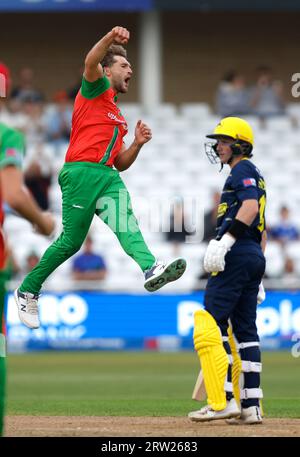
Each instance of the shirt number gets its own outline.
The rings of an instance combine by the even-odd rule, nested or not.
[[[257,227],[260,232],[263,232],[265,229],[265,214],[266,200],[266,196],[264,195],[263,194],[259,200],[259,217],[260,215],[259,223]]]

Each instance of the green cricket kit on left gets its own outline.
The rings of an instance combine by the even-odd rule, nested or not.
[[[5,395],[6,373],[6,339],[4,334],[0,333],[0,436],[2,436],[3,432],[4,423],[5,401]]]

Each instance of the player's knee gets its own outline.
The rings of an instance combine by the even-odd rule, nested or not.
[[[210,313],[205,310],[200,310],[195,313],[194,318],[195,322],[194,329],[194,346],[196,351],[218,345],[222,345],[222,339],[220,330],[214,318]]]
[[[71,256],[78,252],[82,245],[83,241],[83,240],[79,238],[75,239],[70,239],[72,238],[65,237],[64,244],[65,244],[68,255]]]
[[[213,295],[205,300],[205,309],[216,321],[218,326],[221,331],[222,335],[227,335],[228,324],[228,320],[230,315],[230,311],[231,305],[226,301],[222,300],[221,305],[218,297]],[[216,303],[220,303],[217,305],[216,307]]]
[[[256,325],[255,323],[247,328],[241,326],[243,325],[232,324],[232,330],[237,343],[254,342],[259,342],[259,337],[257,331]]]

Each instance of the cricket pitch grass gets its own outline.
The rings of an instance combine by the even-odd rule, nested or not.
[[[263,362],[262,385],[264,392],[264,405],[265,419],[263,425],[249,426],[231,426],[222,421],[201,424],[192,422],[186,417],[189,411],[198,409],[203,405],[190,399],[199,370],[197,355],[192,352],[169,353],[141,352],[41,352],[26,354],[9,354],[8,359],[7,411],[5,436],[50,436],[99,436],[155,437],[248,436],[300,436],[300,399],[299,390],[300,368],[300,358],[293,358],[290,352],[263,352]]]

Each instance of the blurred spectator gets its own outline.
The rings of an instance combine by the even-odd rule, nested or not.
[[[53,170],[52,168],[53,158],[46,145],[42,143],[38,144],[35,144],[27,148],[27,152],[24,163],[24,176],[26,185],[30,191],[41,209],[46,211],[49,207],[49,190],[52,182]]]
[[[93,242],[91,237],[87,236],[84,246],[84,252],[76,257],[75,258],[73,263],[72,272],[73,279],[78,280],[104,280],[107,274],[107,270],[105,262],[102,256],[94,253],[92,247]]]
[[[5,64],[0,62],[0,76],[4,77],[5,81],[4,92],[0,98],[0,122],[5,124],[12,128],[24,131],[24,125],[25,127],[26,117],[22,111],[23,107],[21,100],[10,98],[11,81],[10,70]]]
[[[183,199],[178,197],[175,201],[173,207],[170,217],[169,230],[166,234],[166,241],[173,243],[175,250],[179,248],[180,243],[184,243],[186,241],[186,237],[192,235],[195,231],[188,231],[188,225],[187,218],[184,211]]]
[[[80,66],[78,72],[78,76],[77,80],[74,84],[67,92],[70,99],[74,100],[77,94],[81,87],[83,74],[84,72],[84,66]]]
[[[33,250],[29,252],[26,258],[25,263],[24,273],[25,275],[29,273],[39,262],[40,260],[40,256],[36,253],[37,252]]]
[[[269,228],[269,234],[270,238],[283,244],[289,241],[299,240],[299,231],[296,225],[290,219],[290,212],[287,206],[282,206],[280,209],[280,220],[276,226]]]
[[[216,235],[216,228],[217,220],[218,208],[220,201],[221,195],[218,191],[214,191],[212,197],[212,207],[204,216],[204,230],[203,241],[208,242],[212,239],[214,239]]]
[[[23,111],[23,103],[18,99],[7,99],[5,107],[2,112],[0,111],[0,117],[1,121],[10,127],[25,132],[27,120],[26,116]]]
[[[51,175],[45,176],[42,175],[41,168],[38,162],[32,162],[24,174],[25,182],[26,185],[32,194],[40,208],[43,210],[47,210],[49,207],[49,198],[48,196],[51,183]]]
[[[283,274],[281,279],[283,287],[284,286],[289,286],[294,287],[299,285],[299,277],[296,272],[295,265],[293,259],[287,256],[285,259],[284,268]]]
[[[281,81],[273,79],[272,71],[270,67],[262,66],[257,69],[258,76],[256,84],[252,91],[251,100],[252,112],[262,118],[278,115],[284,115],[285,111],[285,103],[283,95],[283,86]]]
[[[72,108],[70,105],[70,100],[68,96],[66,91],[58,91],[54,96],[55,106],[53,110],[49,111],[45,118],[46,130],[46,136],[48,141],[53,142],[59,144],[62,142],[68,142],[70,137],[72,114]]]
[[[11,93],[11,97],[21,99],[23,100],[28,97],[43,100],[44,98],[42,92],[35,87],[34,82],[34,73],[32,69],[28,67],[23,67],[19,73],[19,84],[13,88]]]
[[[26,119],[24,127],[24,131],[26,138],[27,143],[31,145],[43,142],[45,139],[45,119],[43,115],[43,100],[39,97],[35,95],[28,95],[19,98],[23,103],[23,109]]]
[[[240,74],[234,71],[230,71],[225,75],[218,88],[216,98],[216,111],[221,117],[245,115],[250,113],[249,95],[250,97],[249,89],[246,88],[244,77]]]

